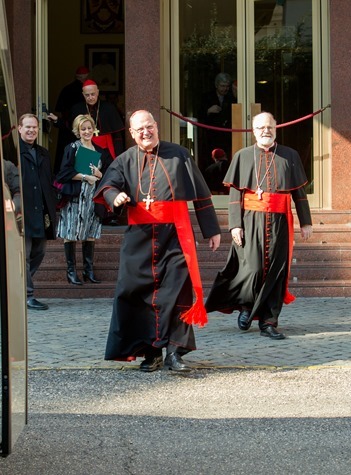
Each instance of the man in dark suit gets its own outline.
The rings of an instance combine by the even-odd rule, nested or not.
[[[34,310],[46,310],[48,306],[34,298],[34,286],[32,278],[42,262],[45,254],[47,239],[55,239],[56,233],[56,199],[52,184],[51,163],[49,153],[46,149],[36,144],[39,128],[39,122],[37,116],[29,113],[21,116],[19,120],[18,130],[20,135],[20,151],[23,193],[23,211],[25,230],[27,293],[27,307]]]
[[[55,176],[59,172],[63,156],[65,146],[75,140],[75,137],[71,130],[70,113],[72,106],[82,101],[82,85],[88,77],[89,73],[89,69],[84,66],[80,66],[76,69],[74,81],[63,87],[58,97],[55,108],[55,112],[62,122],[62,126],[59,127],[56,151],[54,166],[54,172]],[[50,116],[48,118],[50,121]]]

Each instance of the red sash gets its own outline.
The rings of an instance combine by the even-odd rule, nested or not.
[[[191,308],[180,315],[181,320],[189,324],[196,324],[201,327],[208,323],[207,314],[203,302],[203,292],[197,257],[193,231],[191,224],[188,208],[186,201],[157,201],[152,203],[149,210],[146,210],[145,203],[137,203],[137,207],[128,207],[128,224],[131,225],[145,224],[174,223],[182,250],[187,264],[195,295],[195,300]]]
[[[263,192],[261,200],[255,192],[245,191],[243,198],[243,206],[245,210],[250,210],[262,212],[282,213],[286,215],[288,224],[288,236],[289,241],[288,254],[288,269],[287,278],[285,284],[284,303],[288,304],[294,301],[295,297],[288,290],[288,286],[293,250],[294,231],[293,226],[293,217],[291,209],[291,194],[283,194]]]
[[[109,151],[113,159],[117,158],[116,157],[116,156],[113,143],[111,134],[106,134],[97,136],[94,135],[91,141],[102,148],[108,148]]]

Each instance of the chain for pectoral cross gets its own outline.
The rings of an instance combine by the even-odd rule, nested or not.
[[[259,183],[259,176],[260,174],[257,169],[256,152],[256,145],[255,143],[254,154],[254,161],[255,171],[256,181],[257,185],[255,193],[257,194],[259,200],[262,200],[262,195],[264,191],[262,190],[261,186],[263,183],[269,171],[274,160],[275,155],[277,147],[277,144],[275,144],[275,148],[273,154],[272,152],[272,157],[270,162],[267,168],[261,181]],[[259,170],[261,167],[261,162],[260,165]]]
[[[149,189],[147,193],[143,191],[141,182],[143,169],[146,157],[146,153],[142,162],[141,164],[140,161],[140,150],[138,146],[138,173],[139,189],[141,193],[147,197],[142,199],[145,204],[146,210],[149,210],[151,205],[155,200],[151,197],[151,190],[153,182],[155,175],[155,171],[158,160],[158,158],[159,142],[157,148],[154,164],[153,168],[149,162],[150,174],[150,180]]]
[[[90,111],[88,104],[86,104],[87,114],[94,120],[96,127],[96,128],[93,133],[96,136],[98,136],[100,132],[97,128],[99,116],[100,101],[99,99],[97,106],[96,115],[95,120],[93,117]]]

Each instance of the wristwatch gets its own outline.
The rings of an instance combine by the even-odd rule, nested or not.
[[[82,180],[80,181],[85,182],[86,180],[86,175],[84,174],[82,174]]]

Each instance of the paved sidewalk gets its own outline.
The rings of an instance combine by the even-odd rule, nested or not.
[[[209,324],[201,329],[195,329],[198,350],[186,355],[185,360],[198,368],[276,368],[351,367],[351,321],[350,298],[299,298],[293,304],[284,307],[280,319],[279,329],[287,335],[287,340],[275,341],[260,336],[256,321],[248,332],[241,332],[237,326],[237,311],[233,316],[216,313],[209,314]],[[29,370],[39,369],[138,368],[140,359],[132,363],[108,362],[103,360],[106,340],[112,309],[112,299],[42,299],[50,306],[46,312],[28,310]]]

